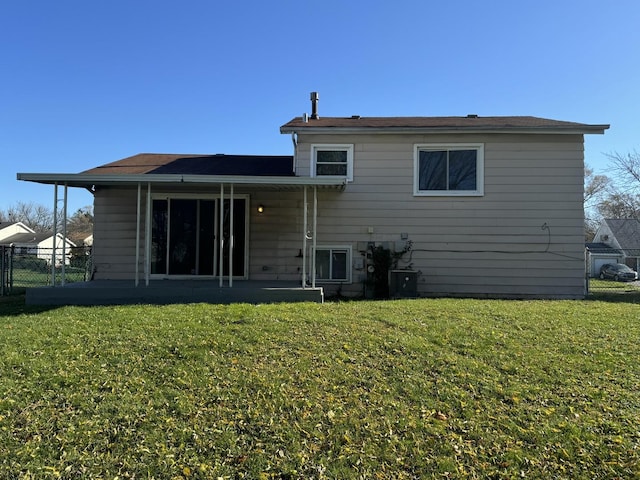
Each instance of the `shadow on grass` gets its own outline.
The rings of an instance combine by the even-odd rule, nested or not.
[[[587,297],[587,300],[599,301],[615,303],[623,303],[640,304],[640,292],[636,291],[618,291],[612,290],[608,291],[600,290],[598,291],[591,291]]]
[[[20,294],[14,294],[0,297],[0,316],[15,316],[25,314],[35,314],[57,309],[61,306],[53,305],[35,305],[27,306],[25,302],[25,293]]]

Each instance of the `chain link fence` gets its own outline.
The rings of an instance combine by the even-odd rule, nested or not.
[[[589,294],[606,293],[624,293],[628,294],[631,293],[640,294],[640,281],[626,281],[604,278],[606,279],[601,279],[598,277],[589,277],[587,280],[588,290]]]
[[[61,249],[56,249],[54,261],[54,249],[36,247],[30,248],[7,246],[0,246],[0,295],[23,294],[26,288],[33,287],[59,285],[63,283],[63,277],[65,283],[81,282],[90,280],[92,272],[92,262],[91,247],[74,247],[65,251],[64,257]]]

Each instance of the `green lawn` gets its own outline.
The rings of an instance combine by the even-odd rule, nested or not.
[[[597,278],[591,278],[589,281],[589,292],[599,292],[636,293],[640,293],[640,285],[636,282],[619,282],[607,279],[608,280],[601,280]]]
[[[44,268],[36,269],[18,268],[14,268],[12,278],[14,288],[46,286],[51,285],[51,270]],[[69,283],[85,281],[85,272],[84,268],[70,267],[66,267],[65,276],[65,282]],[[61,268],[58,268],[56,272],[56,284],[60,284],[62,280]]]
[[[101,478],[105,479],[254,478],[638,478],[640,467],[640,304],[603,301],[494,301],[446,299],[315,304],[247,305],[207,305],[29,308],[14,299],[0,303],[0,478]]]

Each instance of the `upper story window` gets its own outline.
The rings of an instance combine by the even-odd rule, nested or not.
[[[335,145],[317,144],[311,146],[311,177],[322,176],[328,176],[345,178],[350,181],[353,180],[353,145]]]
[[[414,195],[431,196],[480,196],[484,194],[484,144],[460,144],[432,145],[415,145],[414,162]]]

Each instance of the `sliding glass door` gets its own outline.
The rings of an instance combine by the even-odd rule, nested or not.
[[[233,222],[230,221],[231,210],[229,198],[223,201],[222,209],[220,199],[184,198],[163,198],[153,200],[152,209],[151,254],[151,274],[171,276],[217,276],[220,271],[219,266],[222,261],[223,275],[229,275],[229,261],[231,224],[233,224],[233,277],[245,277],[246,215],[246,206],[247,202],[245,198],[236,198],[233,202]],[[222,258],[220,258],[220,241],[223,242]],[[220,232],[220,215],[222,215],[222,232]]]

